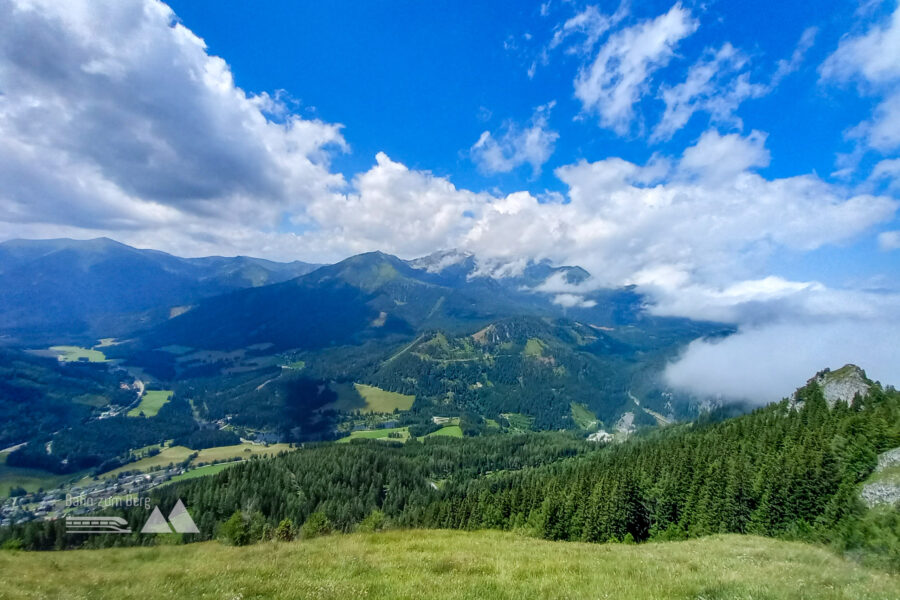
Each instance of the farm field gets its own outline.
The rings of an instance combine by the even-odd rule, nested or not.
[[[396,428],[385,428],[381,429],[353,431],[347,436],[338,440],[337,443],[348,443],[354,439],[382,439],[392,441],[405,442],[409,437],[408,427],[400,427]],[[400,434],[400,437],[390,437],[390,433],[395,433]]]
[[[234,462],[221,463],[194,468],[180,475],[173,477],[170,481],[170,483],[216,474],[227,468],[239,463],[241,461],[232,461]]]
[[[749,536],[722,535],[688,541],[631,545],[541,541],[510,533],[482,531],[411,530],[330,536],[294,542],[271,542],[235,548],[215,542],[184,545],[56,552],[0,552],[0,588],[9,600],[45,598],[238,598],[309,598],[342,600],[363,597],[375,599],[556,598],[787,600],[886,600],[900,597],[900,576],[869,570],[816,546]]]
[[[363,414],[376,413],[392,413],[396,410],[409,410],[415,400],[414,396],[387,391],[374,386],[357,383],[332,383],[331,386],[338,396],[337,400],[329,405],[328,408],[348,412],[358,411]]]
[[[139,405],[128,412],[126,416],[133,417],[137,417],[143,412],[144,416],[149,417],[155,416],[158,412],[172,397],[174,391],[168,390],[147,390],[144,394]]]
[[[408,410],[412,407],[415,397],[411,395],[406,395],[394,392],[387,391],[376,387],[358,383],[354,383],[354,387],[363,398],[366,404],[366,408],[361,412],[369,412],[392,413],[395,409],[400,411]]]
[[[49,348],[62,362],[75,362],[85,360],[89,362],[107,362],[105,354],[101,351],[77,346],[60,345],[62,346],[53,346]]]
[[[155,468],[165,467],[171,463],[177,463],[185,461],[192,453],[197,452],[198,456],[190,464],[207,463],[232,459],[238,460],[257,455],[273,455],[290,449],[289,444],[272,444],[267,446],[245,443],[236,445],[209,448],[197,451],[191,449],[184,446],[172,446],[164,449],[155,456],[143,458],[102,474],[100,478],[113,478],[126,471],[148,471]]]
[[[427,434],[422,437],[437,437],[442,436],[462,438],[463,434],[461,427],[458,425],[449,425],[431,433]]]

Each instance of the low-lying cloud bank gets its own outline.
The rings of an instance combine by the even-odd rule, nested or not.
[[[900,320],[876,320],[842,319],[818,323],[784,323],[745,329],[730,337],[719,340],[697,340],[690,345],[680,359],[666,367],[665,378],[669,385],[702,396],[714,396],[726,401],[745,400],[760,404],[776,401],[788,395],[818,371],[826,367],[836,369],[848,363],[856,364],[866,370],[868,376],[885,384],[897,384],[900,380],[900,352],[897,347],[900,336]]]

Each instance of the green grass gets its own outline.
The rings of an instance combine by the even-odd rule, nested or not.
[[[385,428],[373,430],[363,430],[351,432],[349,436],[337,440],[337,443],[348,443],[354,439],[383,439],[389,441],[405,442],[409,437],[408,427],[399,427],[397,428]],[[402,436],[391,438],[390,436],[391,433],[398,433]]]
[[[394,392],[387,391],[376,387],[358,383],[355,383],[354,386],[358,393],[362,396],[366,403],[366,407],[362,412],[371,412],[390,413],[396,410],[408,410],[412,407],[415,397],[411,395],[406,395]]]
[[[168,390],[150,390],[145,392],[139,405],[128,412],[126,416],[133,417],[140,416],[141,411],[147,417],[154,417],[158,412],[172,397],[174,391]]]
[[[459,425],[450,425],[442,428],[426,435],[423,437],[435,437],[442,436],[462,438],[463,437],[463,433]]]
[[[501,416],[505,418],[511,430],[520,431],[530,431],[535,418],[528,415],[517,413],[503,413]]]
[[[526,343],[523,352],[525,356],[539,357],[542,356],[546,345],[538,338],[529,338]]]
[[[245,443],[234,445],[209,448],[197,451],[198,455],[190,464],[210,463],[215,461],[234,460],[244,459],[254,455],[273,455],[290,449],[289,444],[272,444],[267,446]],[[126,471],[147,471],[157,468],[167,466],[171,463],[179,463],[184,461],[195,451],[184,446],[172,446],[162,450],[159,454],[132,462],[100,475],[99,478],[113,478]]]
[[[0,500],[7,498],[11,489],[15,487],[22,487],[28,492],[35,492],[39,489],[50,490],[67,481],[81,476],[77,474],[59,475],[37,469],[6,466],[5,461],[6,453],[0,453]]]
[[[195,459],[194,464],[201,463],[206,463],[231,459],[242,459],[257,455],[261,456],[266,455],[275,455],[281,452],[291,450],[289,444],[285,443],[281,443],[271,444],[267,446],[257,444],[246,443],[237,445],[214,447],[200,450],[197,459]]]
[[[185,480],[192,479],[215,474],[223,470],[236,464],[241,461],[233,461],[233,462],[213,464],[195,468],[174,477],[170,481],[172,483]]]
[[[55,353],[62,362],[75,362],[85,360],[92,362],[106,362],[107,360],[103,351],[76,346],[63,346],[53,346],[48,349]]]
[[[572,402],[571,405],[571,413],[574,421],[579,428],[586,430],[595,427],[598,423],[596,415],[583,405],[578,403]]]
[[[683,542],[633,545],[541,541],[503,532],[424,531],[419,530],[330,536],[291,543],[269,542],[246,547],[231,547],[215,543],[57,552],[0,552],[0,589],[7,600],[47,598],[137,599],[178,598],[211,599],[277,599],[298,598],[345,600],[349,598],[390,599],[579,599],[584,598],[684,600],[886,600],[900,598],[900,577],[860,567],[819,547],[750,536],[719,536]]]

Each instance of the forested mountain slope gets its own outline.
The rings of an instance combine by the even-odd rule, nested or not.
[[[395,525],[470,529],[493,528],[525,531],[547,539],[591,541],[673,539],[719,533],[750,533],[830,542],[849,550],[865,551],[880,560],[900,567],[900,516],[896,508],[868,512],[858,497],[861,482],[875,469],[878,453],[900,445],[900,393],[872,384],[866,396],[829,405],[814,379],[794,397],[737,418],[673,426],[624,443],[598,447],[561,434],[488,436],[475,440],[432,439],[398,445],[377,441],[313,446],[270,460],[253,461],[208,478],[164,487],[155,498],[166,509],[181,497],[197,517],[202,540],[215,536],[220,524],[240,512],[257,536],[286,518],[298,524],[321,512],[339,530],[348,531],[373,511],[382,511]],[[53,524],[33,525],[4,532],[7,537],[22,537],[31,548],[58,544]],[[144,515],[133,512],[127,516],[136,524]],[[144,543],[137,535],[129,543]]]

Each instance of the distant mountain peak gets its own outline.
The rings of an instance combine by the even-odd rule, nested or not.
[[[450,267],[462,264],[471,259],[474,259],[474,253],[456,249],[438,251],[423,257],[408,261],[408,263],[413,269],[424,270],[429,273],[438,274]]]

